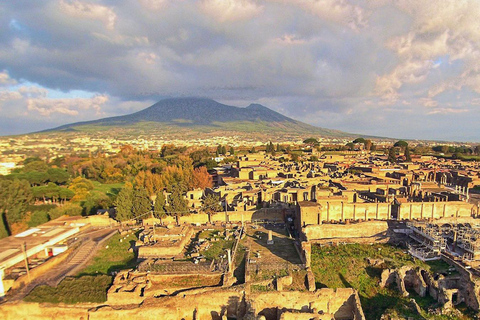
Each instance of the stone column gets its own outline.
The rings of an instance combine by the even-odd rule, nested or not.
[[[272,232],[270,229],[268,232],[268,237],[267,244],[272,245],[270,244],[274,244],[272,233]]]

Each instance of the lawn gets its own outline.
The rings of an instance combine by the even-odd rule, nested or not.
[[[401,297],[396,289],[380,288],[379,283],[382,270],[368,265],[365,258],[384,259],[387,268],[398,268],[405,265],[417,266],[433,272],[440,272],[448,269],[448,265],[442,261],[435,261],[431,263],[426,263],[413,258],[402,250],[386,244],[363,245],[357,244],[334,246],[323,246],[313,245],[312,250],[312,270],[315,276],[317,288],[327,287],[332,288],[352,287],[358,290],[364,312],[367,319],[378,319],[386,312],[393,315],[414,316],[416,312],[410,307],[409,298]],[[423,298],[418,302],[425,311],[429,308],[435,301]],[[440,318],[429,315],[424,311],[423,317],[427,319],[449,319],[448,317]]]
[[[56,287],[51,287],[47,285],[37,286],[24,300],[28,302],[35,302],[64,303],[68,304],[85,303],[91,302],[96,303],[101,303],[107,301],[107,291],[112,282],[112,277],[105,275],[98,276],[83,276],[78,278],[72,277],[66,278]]]
[[[94,187],[93,191],[99,191],[104,193],[110,197],[115,198],[124,185],[124,183],[119,183],[103,184],[99,182],[95,181],[93,181]]]
[[[86,268],[79,272],[79,275],[92,274],[111,274],[112,272],[135,267],[136,265],[136,259],[134,251],[129,252],[129,250],[138,238],[138,234],[131,232],[126,235],[116,234],[105,243],[103,244],[103,248],[99,250],[91,262]]]
[[[232,234],[227,241],[224,235],[224,230],[215,229],[211,230],[206,229],[208,230],[203,230],[198,233],[195,239],[196,240],[200,239],[204,239],[210,243],[210,247],[206,250],[200,251],[201,256],[202,254],[206,259],[211,261],[215,259],[218,260],[220,256],[226,254],[226,249],[233,249],[233,244],[235,240]],[[190,252],[191,248],[186,251]],[[215,239],[215,241],[212,240]]]

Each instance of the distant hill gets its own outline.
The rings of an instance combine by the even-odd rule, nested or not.
[[[246,133],[269,133],[311,135],[318,135],[330,137],[349,137],[354,135],[335,130],[320,128],[292,119],[259,104],[252,104],[245,108],[238,107],[222,104],[210,99],[202,98],[175,98],[162,100],[147,108],[132,114],[64,125],[47,131],[62,131],[66,132],[81,131],[122,130],[120,129],[140,130],[144,133],[155,132],[168,133],[179,129],[192,133],[196,132],[203,133],[219,132]]]

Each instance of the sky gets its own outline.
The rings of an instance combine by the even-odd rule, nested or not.
[[[90,0],[55,0],[43,1],[8,0],[0,2],[0,135],[20,134],[50,128],[68,123],[131,113],[143,109],[166,97],[207,97],[226,104],[241,106],[258,103],[293,118],[313,125],[355,133],[398,138],[467,141],[480,141],[480,1],[365,0],[361,1],[331,0]]]

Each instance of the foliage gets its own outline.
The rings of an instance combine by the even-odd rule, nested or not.
[[[402,148],[402,149],[407,147],[408,145],[408,143],[407,142],[403,140],[398,140],[400,141],[395,142],[394,147],[398,147]]]
[[[364,138],[360,137],[358,138],[357,138],[352,142],[355,144],[359,143],[364,144],[366,143],[366,140]]]
[[[85,202],[83,203],[84,211],[85,215],[92,215],[97,213],[97,210],[102,209],[108,209],[112,204],[112,200],[105,193],[98,191],[94,191],[92,190],[88,195],[86,198]]]
[[[107,297],[107,291],[112,281],[112,277],[105,275],[99,276],[85,276],[77,278],[66,278],[56,287],[52,287],[45,285],[36,287],[24,300],[28,302],[37,302],[62,303],[71,304],[91,302],[98,303],[106,301]]]
[[[44,223],[48,222],[50,219],[50,217],[48,211],[40,210],[36,211],[33,211],[31,214],[30,219],[28,222],[28,226],[31,227],[35,227]]]
[[[63,206],[59,207],[58,207],[54,209],[49,212],[49,217],[51,220],[55,219],[64,215],[73,216],[78,216],[82,215],[83,209],[80,205],[73,203],[68,203]]]
[[[140,217],[151,211],[152,207],[152,203],[147,192],[144,188],[138,188],[133,191],[133,198],[132,213],[134,218]]]
[[[312,147],[317,146],[319,145],[319,141],[317,139],[313,138],[308,138],[304,140],[303,143]]]
[[[174,189],[168,200],[169,204],[167,207],[167,213],[171,216],[180,216],[189,215],[188,202],[185,198],[184,199],[183,193],[180,187],[176,187],[172,188]]]
[[[409,146],[407,145],[405,149],[404,156],[405,156],[405,160],[408,162],[411,162],[412,161],[411,157],[410,150]]]
[[[115,202],[116,210],[116,219],[123,222],[129,220],[133,218],[132,208],[133,204],[133,190],[131,186],[126,186],[122,188],[117,197]]]
[[[392,164],[397,162],[396,152],[395,151],[395,147],[394,149],[393,147],[388,149],[388,157],[387,161],[391,163],[392,163]]]
[[[222,211],[222,207],[220,204],[220,200],[218,195],[214,194],[208,194],[205,198],[202,206],[201,209],[204,213],[206,213],[210,215],[216,212]]]
[[[8,225],[22,221],[25,215],[28,204],[32,202],[33,198],[30,187],[28,182],[24,180],[5,180],[0,180],[0,214],[5,214]]]
[[[273,153],[275,152],[275,148],[272,142],[270,141],[266,146],[266,153]]]
[[[166,215],[166,210],[165,208],[166,204],[166,200],[162,190],[161,191],[157,193],[155,200],[153,215],[155,218],[160,219],[165,217]]]
[[[152,196],[156,194],[159,190],[162,190],[164,186],[163,184],[162,177],[158,174],[153,173],[150,171],[140,171],[135,178],[134,183],[137,187],[141,187],[145,189],[147,191],[148,195]]]
[[[9,236],[9,232],[8,231],[7,226],[4,215],[0,213],[0,239],[5,237]]]

